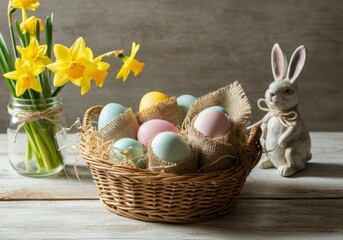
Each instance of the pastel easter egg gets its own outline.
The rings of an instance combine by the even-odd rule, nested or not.
[[[167,95],[161,92],[156,91],[152,91],[145,94],[142,98],[140,102],[139,109],[139,111],[143,111],[142,110],[151,106],[157,103],[169,98]]]
[[[116,162],[122,160],[123,160],[124,157],[122,153],[127,154],[127,158],[128,157],[138,166],[136,167],[142,168],[144,165],[144,147],[141,143],[134,139],[130,138],[122,138],[117,141],[113,144],[113,148],[116,155],[116,156],[112,155],[110,156],[111,160]]]
[[[206,109],[214,109],[221,112],[225,114],[228,114],[227,110],[224,108],[220,106],[212,106]]]
[[[168,131],[171,132],[179,133],[180,131],[175,125],[167,121],[159,119],[154,119],[146,122],[142,124],[138,130],[137,137],[139,142],[140,142],[145,145],[147,145],[150,140],[156,135],[159,133]]]
[[[191,95],[185,94],[187,95],[182,95],[177,98],[177,103],[183,113],[183,114],[185,117],[187,113],[189,108],[191,105],[196,99],[197,98]]]
[[[214,137],[216,137],[224,135],[231,129],[231,123],[225,114],[221,112],[214,109],[206,109],[201,112],[200,113],[194,123],[194,127],[205,136],[213,138]]]
[[[189,145],[180,135],[173,132],[164,132],[160,133],[154,137],[151,143],[151,147],[154,154],[161,160],[170,162],[175,163],[183,160],[187,158],[192,154],[191,149]]]
[[[104,127],[105,125],[124,112],[125,112],[126,108],[123,106],[119,104],[115,103],[110,103],[106,105],[105,105],[100,113],[98,121],[98,129],[100,129]]]

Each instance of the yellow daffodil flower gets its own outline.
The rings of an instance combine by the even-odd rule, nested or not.
[[[28,18],[20,24],[20,28],[22,33],[25,34],[28,32],[31,38],[33,37],[34,39],[36,36],[36,25],[38,20],[40,27],[40,31],[42,31],[44,30],[44,26],[41,19],[34,16],[32,16]]]
[[[45,54],[47,50],[47,45],[39,45],[39,44],[37,40],[38,39],[32,38],[29,45],[25,48],[18,46],[17,47],[18,52],[22,55],[22,59],[31,63],[34,65],[44,65],[44,66],[51,63],[51,61]]]
[[[11,0],[11,3],[10,3],[12,7],[17,9],[21,9],[22,11],[23,23],[27,18],[26,10],[35,11],[40,5],[40,4],[38,0]]]
[[[19,9],[23,9],[27,10],[34,11],[40,6],[39,0],[12,0],[11,2],[11,6],[14,8]]]
[[[140,45],[133,42],[132,44],[132,48],[130,57],[124,56],[123,55],[122,59],[124,63],[117,75],[116,77],[117,79],[122,78],[125,82],[128,77],[131,71],[133,71],[135,77],[136,76],[142,71],[142,70],[145,64],[135,59],[135,55],[136,55],[140,47]]]
[[[95,63],[89,60],[92,56],[87,49],[84,39],[80,36],[70,48],[60,44],[54,44],[54,53],[57,61],[46,66],[48,69],[55,73],[54,80],[54,86],[58,87],[63,86],[70,80],[74,85],[81,87],[81,95],[85,94],[90,88],[90,84],[91,78],[90,73],[91,73],[98,69],[98,65]]]
[[[96,84],[96,86],[101,87],[103,86],[103,83],[106,78],[108,74],[107,70],[110,66],[111,65],[105,62],[101,62],[101,57],[98,57],[93,60],[93,62],[97,65],[97,69],[90,73],[90,75],[94,80]]]
[[[89,71],[89,73],[82,79],[75,80],[71,80],[74,84],[81,87],[81,95],[83,95],[89,91],[91,87],[91,80],[93,79],[98,87],[102,87],[104,81],[108,74],[107,70],[110,66],[111,65],[105,62],[101,62],[102,58],[102,56],[96,57],[98,58],[93,59],[93,53],[91,49],[90,48],[86,48],[85,53],[85,58],[96,65],[96,69]]]
[[[15,80],[17,81],[16,86],[16,93],[17,97],[21,96],[27,89],[32,89],[38,92],[42,92],[42,88],[39,83],[36,77],[41,73],[44,71],[45,67],[41,65],[33,65],[28,62],[18,58],[15,63],[16,70],[8,73],[4,74],[4,77],[10,79]]]

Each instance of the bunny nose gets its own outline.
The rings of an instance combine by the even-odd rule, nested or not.
[[[271,92],[268,94],[272,97],[275,96],[275,93]]]

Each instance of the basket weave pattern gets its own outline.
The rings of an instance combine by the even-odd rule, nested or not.
[[[251,130],[248,140],[243,150],[240,154],[240,163],[233,168],[226,170],[207,173],[176,174],[174,173],[158,173],[117,164],[90,154],[86,143],[82,141],[81,136],[80,152],[82,156],[87,163],[92,175],[94,181],[97,187],[100,200],[111,212],[130,218],[147,221],[158,222],[188,223],[205,221],[225,214],[231,211],[232,207],[239,197],[240,193],[245,181],[251,170],[257,163],[261,157],[262,149],[259,140],[261,132],[260,128],[256,127]],[[85,114],[83,123],[84,127],[90,126],[92,117],[99,114],[102,108],[101,106],[95,106],[87,110]]]

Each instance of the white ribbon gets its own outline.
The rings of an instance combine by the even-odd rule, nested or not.
[[[295,110],[287,111],[279,111],[272,108],[268,106],[265,100],[265,99],[260,98],[257,103],[260,110],[267,112],[267,114],[259,121],[252,125],[248,126],[248,129],[250,129],[255,126],[260,125],[263,123],[267,122],[271,117],[278,117],[282,125],[286,127],[290,126],[291,122],[292,121],[296,120],[298,116],[297,112]],[[267,106],[266,107],[262,106],[262,102],[263,103]]]

